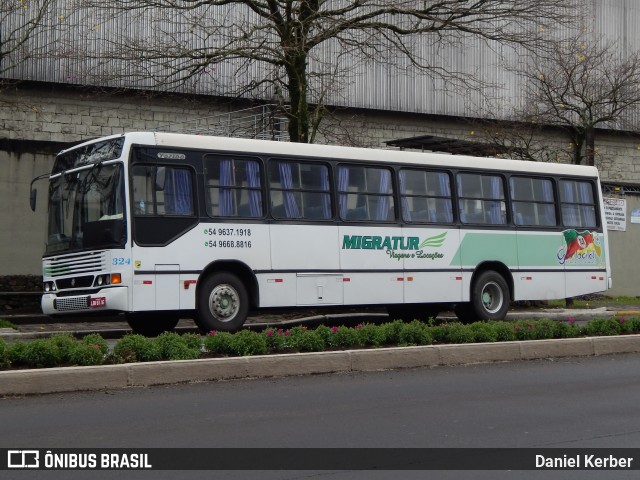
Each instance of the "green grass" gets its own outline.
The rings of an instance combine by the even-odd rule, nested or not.
[[[628,306],[633,307],[637,306],[640,307],[640,297],[610,297],[603,295],[589,295],[591,296],[576,297],[571,308],[583,309],[593,308],[610,307],[614,306],[619,307]],[[548,306],[554,308],[565,308],[566,304],[565,300],[548,300]]]
[[[14,324],[7,320],[0,318],[0,328],[11,328],[15,330],[17,330],[17,328]]]

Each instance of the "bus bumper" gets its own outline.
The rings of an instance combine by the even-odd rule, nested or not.
[[[44,314],[49,315],[55,315],[77,313],[97,313],[101,311],[121,311],[125,312],[129,310],[128,299],[128,287],[109,287],[94,293],[75,296],[59,296],[54,293],[46,293],[42,295],[41,307]]]

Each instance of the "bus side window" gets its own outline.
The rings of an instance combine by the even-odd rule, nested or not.
[[[593,191],[593,185],[590,181],[567,180],[560,180],[560,197],[563,225],[568,227],[589,228],[593,228],[597,227],[597,223],[595,197]]]
[[[192,172],[187,168],[162,166],[136,165],[132,169],[133,177],[134,215],[139,216],[194,216],[194,210]],[[160,176],[162,181],[157,181]]]
[[[453,214],[451,189],[449,175],[444,172],[437,172],[414,169],[401,169],[399,175],[402,217],[405,222],[412,223],[453,223]]]
[[[208,155],[204,158],[205,174],[205,185],[208,215],[212,217],[229,217],[258,218],[263,216],[262,185],[260,163],[255,159],[233,158]]]
[[[512,203],[512,210],[514,221],[517,226],[553,226],[557,225],[555,207],[555,198],[553,190],[553,185],[550,179],[513,176],[509,180]]]
[[[472,173],[459,173],[457,176],[457,186],[459,198],[459,202],[460,216],[462,223],[475,224],[498,225],[506,224],[506,203],[503,184],[501,176],[495,175],[484,175]]]
[[[271,212],[274,218],[281,219],[328,220],[332,218],[332,211],[329,176],[329,167],[324,164],[271,159],[269,166],[269,176]]]
[[[390,169],[371,167],[339,165],[338,170],[338,183],[339,215],[342,220],[353,221],[395,221],[395,216],[392,177]]]

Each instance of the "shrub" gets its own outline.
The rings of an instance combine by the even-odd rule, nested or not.
[[[344,326],[331,327],[331,333],[328,344],[332,347],[341,348],[350,348],[362,345],[358,334],[355,329]]]
[[[332,334],[332,330],[330,327],[323,325],[319,325],[315,330],[316,333],[321,336],[326,346],[327,345],[331,345],[330,341]]]
[[[104,363],[105,355],[98,344],[92,343],[76,342],[68,353],[68,363],[81,366],[100,365]]]
[[[9,358],[9,362],[13,365],[24,365],[24,360],[25,352],[27,344],[19,340],[12,343],[7,346],[7,353]]]
[[[634,331],[634,326],[632,322],[628,321],[623,317],[619,317],[621,318],[614,318],[613,320],[618,322],[619,324],[620,333],[625,334],[633,333]]]
[[[71,354],[75,347],[78,342],[71,334],[57,334],[48,339],[58,350],[59,359],[58,363],[69,363]]]
[[[309,352],[322,351],[327,347],[322,335],[314,331],[305,330],[307,331],[302,331],[297,334],[291,334],[291,346],[300,352]]]
[[[114,347],[113,353],[115,357],[125,362],[156,361],[162,358],[160,349],[158,344],[151,339],[138,334],[128,334],[118,341]]]
[[[536,339],[537,332],[535,330],[535,323],[531,321],[517,321],[514,325],[514,329],[516,337],[516,340],[532,340]]]
[[[583,328],[583,332],[588,335],[597,336],[603,336],[616,335],[620,333],[622,329],[620,322],[618,320],[611,318],[605,319],[594,319],[587,323]]]
[[[497,321],[491,323],[493,331],[495,332],[496,337],[496,341],[512,341],[516,340],[516,335],[513,324],[507,322],[501,321]]]
[[[267,343],[267,347],[268,351],[277,353],[282,352],[288,349],[289,345],[288,336],[285,337],[284,330],[280,329],[277,330],[272,328],[268,328],[264,333],[265,338]]]
[[[11,364],[9,356],[9,350],[7,345],[4,340],[0,338],[0,369],[2,369],[9,368]]]
[[[210,332],[205,338],[204,343],[205,350],[210,353],[215,354],[219,354],[228,355],[232,354],[230,347],[232,334],[225,332],[218,332],[214,330]]]
[[[200,353],[202,350],[202,339],[200,335],[193,333],[186,333],[181,335],[181,337],[186,344],[189,349],[198,350]]]
[[[178,334],[174,332],[165,332],[154,339],[160,352],[160,355],[163,360],[186,360],[195,359],[200,356],[200,343],[194,344],[196,343],[182,337]]]
[[[542,319],[531,323],[533,324],[533,339],[550,339],[554,338],[556,330],[557,330],[556,325],[559,322],[549,319]]]
[[[640,317],[633,317],[627,320],[627,323],[628,321],[630,331],[636,333],[640,333]]]
[[[387,342],[387,338],[384,330],[379,326],[372,324],[365,324],[360,327],[357,332],[359,337],[359,340],[362,345],[369,346],[378,347],[383,345]]]
[[[242,356],[259,355],[266,354],[268,350],[265,336],[249,330],[242,330],[231,336],[230,350],[232,354]]]
[[[98,334],[90,334],[83,337],[82,341],[85,345],[96,346],[100,352],[104,355],[108,355],[109,349],[106,340],[102,336]]]
[[[452,343],[471,343],[475,342],[475,333],[466,325],[459,323],[452,323],[446,325],[445,330],[445,341]]]
[[[494,342],[498,341],[498,332],[495,326],[495,322],[475,322],[467,326],[472,333],[474,338],[474,342]]]
[[[430,332],[435,343],[436,342],[447,342],[447,324],[442,324],[440,325],[435,325],[430,328]]]
[[[11,322],[5,319],[0,318],[0,328],[10,328],[16,330],[17,330],[17,327]]]
[[[554,334],[553,338],[571,338],[576,337],[580,335],[580,328],[575,323],[563,322],[555,322],[554,329]]]
[[[16,363],[32,368],[53,367],[61,364],[63,360],[63,356],[59,347],[53,339],[37,339],[26,343],[24,348],[21,352],[21,358],[17,359]]]
[[[429,327],[420,321],[415,320],[402,326],[399,333],[399,340],[401,345],[429,345],[433,343],[433,338],[429,331]]]
[[[400,333],[404,324],[401,320],[397,320],[392,322],[383,324],[381,326],[385,340],[384,343],[387,344],[396,344],[400,343]]]

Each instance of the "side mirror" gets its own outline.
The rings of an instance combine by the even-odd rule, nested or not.
[[[37,189],[31,189],[30,194],[30,206],[32,211],[35,212],[36,208],[37,200]]]
[[[47,178],[51,174],[48,173],[40,175],[32,180],[30,186],[30,206],[32,211],[35,212],[36,206],[37,195],[37,191],[34,187],[34,183],[40,180]]]

